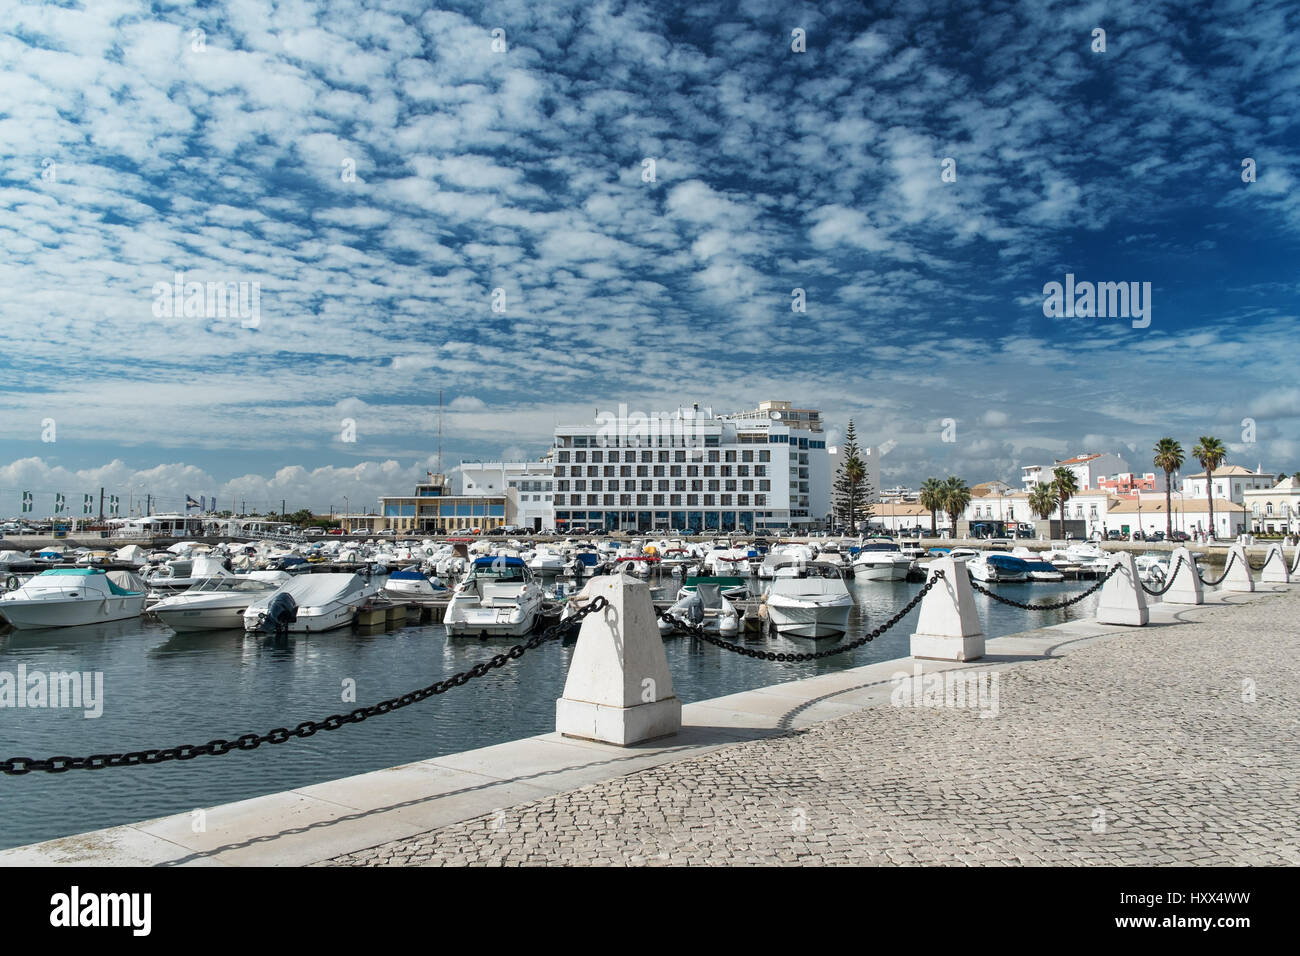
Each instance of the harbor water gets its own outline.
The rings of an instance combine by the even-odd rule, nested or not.
[[[0,707],[0,758],[91,754],[199,744],[328,717],[430,684],[506,650],[516,640],[448,638],[440,625],[412,626],[367,635],[349,627],[318,635],[292,635],[286,647],[237,631],[179,635],[148,617],[108,624],[0,634],[0,672],[102,672],[103,715],[88,719],[81,710]],[[555,701],[562,693],[573,645],[555,642],[528,652],[522,658],[441,696],[338,730],[279,745],[157,765],[0,777],[0,848],[183,812],[553,731]],[[859,649],[815,662],[789,663],[754,660],[686,637],[667,637],[665,645],[677,695],[687,703],[907,655],[916,609],[890,631]],[[1092,616],[1096,594],[1065,610],[1030,612],[974,595],[988,638]],[[857,603],[845,641],[851,641],[897,612],[920,588],[920,584],[855,581],[851,585]],[[1087,589],[1090,582],[1000,584],[1001,592],[1020,601],[1051,603]],[[750,634],[740,638],[748,646],[789,653],[831,647],[835,643]],[[343,698],[354,681],[355,702]]]

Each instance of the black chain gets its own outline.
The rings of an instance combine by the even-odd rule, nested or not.
[[[771,661],[796,662],[822,659],[856,649],[875,639],[893,627],[914,608],[944,575],[943,571],[937,570],[913,598],[889,620],[855,641],[822,651],[809,653],[788,653],[757,650],[716,638],[706,633],[703,624],[692,624],[682,620],[668,611],[656,609],[658,616],[711,645],[749,657]]]
[[[58,773],[74,770],[162,763],[173,760],[187,760],[204,755],[218,756],[236,750],[252,750],[264,743],[281,744],[293,738],[307,738],[323,730],[330,731],[402,708],[463,685],[523,656],[525,652],[567,635],[577,629],[585,616],[606,606],[609,602],[602,596],[598,596],[567,620],[556,623],[527,641],[470,668],[423,688],[342,714],[334,714],[322,720],[302,722],[292,730],[281,727],[260,735],[247,733],[234,740],[216,739],[202,745],[188,745],[124,753],[96,754],[85,757],[56,756],[40,760],[28,757],[15,757],[0,761],[0,771],[7,775],[22,775],[35,771]]]
[[[1217,579],[1211,580],[1207,580],[1201,576],[1198,567],[1197,572],[1202,584],[1206,586],[1213,587],[1223,582],[1226,578],[1230,569],[1237,556],[1237,552],[1234,550],[1230,551],[1222,574]]]
[[[1183,556],[1180,554],[1175,562],[1168,578],[1163,586],[1157,589],[1148,588],[1146,583],[1139,579],[1142,589],[1148,594],[1155,596],[1160,596],[1166,593],[1171,587],[1177,575],[1178,569],[1183,563]]]
[[[1037,611],[1059,610],[1077,603],[1099,590],[1119,569],[1122,565],[1116,564],[1093,586],[1081,593],[1063,601],[1050,604],[1037,605],[1024,603],[1005,597],[985,588],[978,583],[972,580],[971,585],[972,589],[989,597],[1000,603],[1026,610]]]

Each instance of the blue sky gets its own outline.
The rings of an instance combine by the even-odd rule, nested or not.
[[[1300,470],[1300,393],[1295,358],[1300,179],[1300,8],[1291,2],[1154,3],[627,4],[211,3],[0,3],[0,514],[17,511],[17,489],[185,493],[325,507],[402,491],[435,462],[438,390],[445,394],[444,459],[541,454],[556,423],[590,421],[598,408],[665,409],[685,400],[735,410],[772,397],[822,409],[836,434],[852,416],[866,444],[891,443],[881,483],[916,483],[933,473],[1016,480],[1019,466],[1089,450],[1119,452],[1142,469],[1157,437],[1214,434],[1229,443],[1235,464]],[[1043,286],[1068,274],[1090,281],[1151,282],[1152,322],[1140,330],[1124,319],[1044,317]],[[180,271],[191,281],[258,283],[260,317],[156,317],[154,287]],[[794,288],[806,290],[806,313],[790,310]],[[956,420],[955,442],[942,441],[944,419]]]

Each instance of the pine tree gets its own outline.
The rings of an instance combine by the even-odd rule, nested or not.
[[[840,454],[840,463],[833,487],[833,513],[842,520],[851,532],[856,532],[858,521],[870,519],[872,511],[868,501],[871,491],[866,469],[857,440],[854,422],[850,419]]]

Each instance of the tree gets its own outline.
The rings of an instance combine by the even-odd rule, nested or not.
[[[1192,454],[1200,463],[1205,470],[1209,521],[1209,535],[1212,539],[1217,537],[1214,521],[1213,500],[1213,488],[1212,483],[1213,471],[1226,461],[1227,450],[1220,440],[1212,436],[1201,436],[1197,445],[1192,449]]]
[[[936,522],[938,513],[944,506],[944,482],[931,476],[925,480],[920,489],[919,503],[931,513],[931,537],[937,536]]]
[[[954,538],[956,537],[957,521],[971,501],[971,493],[964,480],[955,476],[949,476],[943,484],[943,509],[949,516]]]
[[[859,511],[865,519],[870,517],[871,510],[867,500],[871,490],[866,470],[857,441],[855,425],[851,418],[847,426],[845,438],[841,448],[841,460],[834,485],[835,505],[833,511],[845,520],[850,532],[856,532]]]
[[[1057,504],[1056,493],[1051,483],[1037,483],[1029,494],[1028,504],[1032,512],[1041,519],[1049,519]]]
[[[1166,540],[1173,539],[1171,474],[1181,468],[1184,463],[1184,452],[1179,442],[1172,438],[1167,437],[1159,439],[1154,449],[1153,464],[1164,471],[1166,480],[1166,503],[1167,523]]]
[[[1061,521],[1062,536],[1064,537],[1064,523],[1066,519],[1066,513],[1065,508],[1066,504],[1078,491],[1077,479],[1073,471],[1065,467],[1056,467],[1053,472],[1053,479],[1051,486],[1059,502]]]

